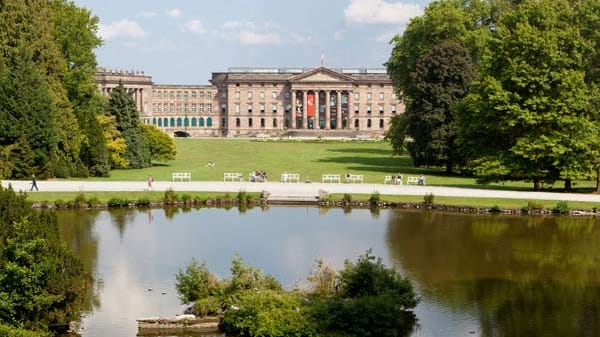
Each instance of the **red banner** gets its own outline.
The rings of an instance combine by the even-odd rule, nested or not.
[[[314,107],[315,101],[315,94],[313,93],[309,93],[307,97],[307,117],[314,117],[315,115],[315,105]]]

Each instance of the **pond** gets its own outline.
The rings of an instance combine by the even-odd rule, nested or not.
[[[210,270],[223,277],[228,277],[231,258],[238,253],[248,262],[274,276],[288,288],[303,282],[317,258],[321,257],[340,269],[346,259],[354,260],[368,249],[408,277],[416,288],[421,300],[415,312],[419,323],[412,336],[592,336],[600,334],[600,224],[595,218],[482,216],[385,209],[374,213],[368,210],[321,209],[313,207],[272,207],[268,209],[255,208],[244,211],[214,208],[95,211],[60,211],[61,236],[95,274],[95,294],[89,301],[82,323],[84,337],[132,337],[137,335],[136,318],[175,315],[183,311],[174,288],[174,274],[193,258],[206,262]]]

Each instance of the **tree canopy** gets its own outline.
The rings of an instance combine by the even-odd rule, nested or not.
[[[532,180],[537,191],[543,182],[565,181],[565,188],[570,189],[572,180],[586,178],[600,168],[600,147],[598,109],[598,34],[600,11],[600,1],[569,0],[477,1],[441,0],[430,4],[423,15],[412,20],[403,35],[393,38],[393,50],[387,67],[398,91],[402,93],[407,107],[405,132],[390,131],[394,136],[393,144],[399,144],[407,135],[415,140],[407,146],[415,164],[441,165],[443,160],[459,157],[463,165],[483,182],[502,180]],[[470,57],[477,76],[460,76],[470,73],[456,66],[449,77],[439,77],[444,67],[441,59],[436,60],[433,56],[440,53],[440,45],[462,45]],[[453,117],[454,125],[440,117]],[[451,85],[444,85],[449,79],[453,81]],[[444,62],[452,62],[447,55]]]

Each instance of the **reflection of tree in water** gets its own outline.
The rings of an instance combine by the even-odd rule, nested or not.
[[[96,275],[98,252],[98,239],[93,230],[93,226],[97,217],[100,212],[96,211],[82,210],[70,210],[68,211],[57,211],[59,225],[60,237],[81,260],[92,275]],[[92,309],[100,307],[99,292],[103,283],[95,277],[93,290],[86,295],[83,307],[83,311],[91,311]]]
[[[447,304],[456,309],[475,310],[481,319],[484,336],[586,336],[586,329],[597,330],[600,319],[600,274],[597,269],[600,258],[600,224],[595,218],[479,216],[401,211],[393,212],[388,223],[387,242],[392,260],[400,262],[402,267],[420,286],[424,295]]]
[[[119,232],[119,235],[122,240],[125,230],[127,223],[133,222],[137,212],[136,210],[125,208],[119,208],[110,211],[110,215],[112,223],[116,225]]]

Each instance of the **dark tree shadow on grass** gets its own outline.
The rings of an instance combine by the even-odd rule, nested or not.
[[[393,150],[389,149],[378,149],[356,148],[348,148],[346,149],[330,149],[327,151],[332,152],[347,153],[351,154],[360,153],[377,154],[382,155],[391,156],[394,154]],[[397,157],[395,158],[399,158],[401,157]]]

